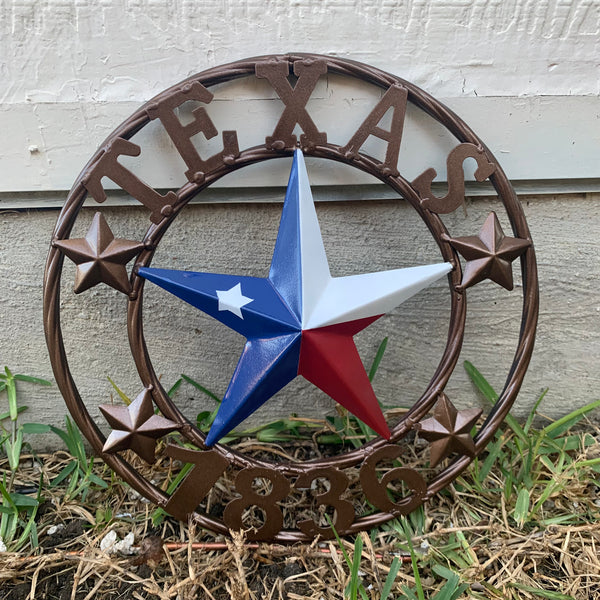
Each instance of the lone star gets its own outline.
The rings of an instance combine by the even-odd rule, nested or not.
[[[247,341],[213,424],[205,440],[207,446],[213,445],[297,376],[302,375],[382,436],[389,439],[390,432],[353,340],[353,336],[383,315],[452,269],[449,262],[338,278],[331,277],[302,153],[298,149],[295,154],[268,278],[243,277],[219,274],[188,272],[140,267],[139,274],[213,317],[244,336]],[[236,306],[239,314],[229,306],[223,311],[219,290],[234,290],[239,286],[250,303]]]
[[[433,417],[422,421],[417,426],[419,436],[430,442],[430,466],[435,466],[442,460],[454,452],[464,454],[471,457],[475,457],[475,444],[470,432],[482,413],[480,409],[475,408],[458,411],[445,394],[441,394],[440,398],[436,404]]]
[[[106,441],[102,452],[113,453],[130,448],[151,465],[155,458],[155,448],[157,439],[179,428],[178,424],[155,414],[149,389],[144,389],[129,406],[101,405],[99,408],[113,429]]]
[[[469,236],[457,238],[445,238],[467,261],[461,283],[462,290],[470,287],[486,279],[490,279],[508,290],[513,290],[512,262],[526,251],[531,244],[530,240],[505,236],[495,212],[491,212],[484,223],[478,236]]]
[[[218,298],[218,311],[229,311],[240,318],[243,319],[241,308],[254,300],[243,295],[241,291],[241,284],[239,283],[228,290],[215,290]]]
[[[144,248],[143,244],[125,239],[116,239],[102,214],[97,211],[85,238],[81,238],[56,241],[53,244],[57,247],[77,265],[74,289],[75,293],[80,293],[102,282],[126,294],[130,292],[130,284],[125,265]]]

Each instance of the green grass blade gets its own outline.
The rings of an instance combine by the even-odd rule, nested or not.
[[[61,471],[50,483],[50,487],[55,487],[63,481],[76,470],[77,466],[77,462],[74,460],[61,470]]]
[[[490,384],[474,365],[468,361],[464,361],[463,365],[469,377],[480,392],[487,400],[493,404],[497,402],[499,396],[498,395]],[[528,442],[528,436],[515,418],[512,415],[508,414],[505,418],[505,422],[513,431],[516,435],[524,441]]]
[[[379,367],[387,346],[388,341],[388,337],[385,337],[382,341],[377,351],[374,359],[368,374],[369,380],[372,382],[377,371]]]
[[[444,585],[435,596],[435,600],[454,600],[459,597],[468,586],[465,584],[460,585],[460,578],[458,574],[441,565],[435,565],[431,568],[437,575],[447,580]]]
[[[11,497],[15,506],[19,509],[33,508],[39,505],[38,499],[23,494],[17,493],[12,493]]]
[[[61,429],[54,426],[50,426],[50,430],[54,433],[59,436],[67,448],[71,453],[72,454],[70,446],[71,445],[71,441],[69,437],[65,431]]]
[[[455,580],[458,584],[459,576],[455,572],[444,566],[440,564],[435,564],[437,565],[433,565],[432,570],[439,576],[449,581],[453,581]]]
[[[490,384],[475,366],[470,361],[464,361],[463,365],[472,382],[487,400],[493,404],[497,403],[498,395]]]
[[[363,544],[362,536],[359,534],[356,538],[354,547],[354,551],[352,563],[350,570],[350,596],[351,600],[357,600],[359,581],[359,571],[362,554]]]
[[[390,594],[393,585],[401,565],[400,559],[396,556],[393,560],[390,566],[390,570],[388,574],[384,583],[380,600],[386,600]]]
[[[583,418],[587,414],[597,408],[600,408],[600,400],[597,400],[574,411],[552,423],[544,428],[541,433],[555,438],[566,432],[570,428]]]
[[[574,517],[576,520],[576,516],[570,514],[567,515],[562,515],[557,517],[545,519],[537,521],[538,524],[543,527],[548,527],[552,525],[559,525],[565,523],[567,523],[571,525],[574,524]]]
[[[23,440],[23,433],[22,429],[18,429],[15,437],[14,444],[7,441],[5,443],[5,448],[10,468],[13,472],[17,470],[19,466],[21,451]]]
[[[595,444],[596,440],[592,435],[588,434],[581,435],[577,434],[566,436],[556,440],[553,438],[545,438],[544,443],[539,447],[538,452],[541,455],[550,455],[562,452],[567,452],[584,449]]]
[[[127,406],[131,404],[132,400],[125,394],[109,376],[106,377],[118,395]]]
[[[181,386],[184,380],[180,377],[171,387],[168,391],[167,394],[171,399],[177,391]]]
[[[10,507],[15,515],[18,514],[18,509],[11,495],[6,488],[4,483],[0,483],[0,493],[3,497],[6,506]]]
[[[328,514],[324,514],[325,517],[329,525],[333,532],[337,542],[341,550],[349,569],[353,568],[352,567],[352,561],[351,561],[343,543],[335,527]]]
[[[497,437],[492,443],[488,445],[487,450],[488,453],[482,464],[478,474],[478,479],[481,484],[488,476],[496,460],[502,460],[504,456],[501,447],[503,444],[503,440],[501,437]]]
[[[412,545],[411,532],[408,526],[406,518],[402,518],[400,522],[405,536],[410,555],[413,574],[415,581],[415,587],[418,600],[425,600],[425,598],[417,562],[417,556]]]
[[[404,594],[401,600],[419,600],[419,599],[416,594],[412,589],[405,585],[402,585],[401,588]]]
[[[368,598],[363,586],[358,580],[358,568],[354,572],[354,564],[357,559],[356,556],[357,543],[360,545],[360,551],[358,561],[360,565],[360,558],[362,554],[362,537],[358,543],[359,535],[355,544],[355,551],[353,560],[351,560],[339,535],[328,514],[324,515],[335,537],[350,571],[351,575],[351,579],[346,589],[346,593],[352,593],[351,586],[352,588],[352,574],[356,572],[357,590],[363,599],[368,600]],[[356,594],[354,596],[350,595],[353,599],[357,597]]]
[[[78,461],[82,469],[87,463],[87,459],[83,437],[73,421],[67,416],[65,419],[68,435],[72,442],[74,450],[73,454]],[[92,463],[93,465],[93,458]]]
[[[108,484],[94,473],[89,473],[88,478],[90,482],[103,489],[107,489],[108,488]]]
[[[17,421],[18,415],[18,408],[16,390],[16,386],[13,378],[11,377],[6,379],[6,388],[8,400],[10,417],[11,421]]]
[[[523,487],[519,492],[515,506],[513,516],[518,525],[522,526],[527,519],[529,513],[530,501],[530,492],[528,488]]]
[[[40,378],[25,375],[21,374],[16,374],[12,377],[16,380],[33,383],[40,385],[47,386],[51,386],[52,384],[50,381]]]
[[[214,400],[219,404],[221,403],[221,399],[212,392],[191,378],[184,374],[181,375],[183,380],[190,384],[197,389]]]
[[[5,412],[0,414],[0,421],[7,419],[11,416],[10,412]],[[28,410],[28,406],[18,406],[17,411],[18,415],[19,414],[27,410]],[[2,391],[1,388],[0,391]]]
[[[532,425],[538,409],[541,403],[544,399],[549,389],[550,388],[546,388],[540,395],[534,405],[528,416],[527,420],[524,426],[525,433],[529,433],[530,429]]]
[[[546,482],[546,486],[533,507],[530,512],[530,518],[533,518],[541,508],[546,500],[548,500],[557,489],[560,488],[560,484],[553,479]]]
[[[26,423],[22,425],[22,429],[23,433],[30,434],[39,434],[50,433],[51,429],[49,425],[37,423]]]

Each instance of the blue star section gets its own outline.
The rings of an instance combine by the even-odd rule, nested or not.
[[[240,423],[297,376],[300,352],[301,332],[264,339],[250,339],[246,344],[228,388],[224,396],[222,403],[205,441],[206,446],[211,446]]]
[[[149,268],[142,267],[138,270],[139,275],[147,279],[221,322],[247,338],[268,337],[296,332],[300,332],[300,323],[269,280],[261,278]],[[252,300],[240,308],[241,318],[229,309],[219,309],[219,292],[230,291],[239,284],[244,297]]]
[[[295,157],[288,184],[278,233],[273,255],[269,275],[269,279],[282,297],[295,316],[298,322],[302,323],[302,271],[301,254],[300,209],[300,189],[298,178],[297,158]]]

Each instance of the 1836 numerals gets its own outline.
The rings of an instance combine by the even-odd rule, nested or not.
[[[245,528],[245,515],[251,508],[259,508],[263,515],[263,525],[248,532],[248,538],[256,540],[270,539],[284,527],[284,516],[279,504],[288,497],[292,489],[310,491],[317,480],[329,482],[324,493],[313,493],[313,509],[334,510],[333,524],[340,533],[348,530],[355,521],[356,515],[352,502],[344,497],[350,484],[348,477],[336,467],[317,467],[300,474],[293,482],[275,469],[263,467],[248,467],[238,472],[235,481],[235,492],[240,495],[225,506],[223,520],[228,528],[236,530]],[[388,445],[374,452],[363,464],[360,469],[359,480],[362,491],[369,502],[379,510],[395,514],[407,514],[422,503],[427,489],[427,484],[421,475],[413,469],[402,467],[391,468],[379,477],[380,463],[398,458],[401,453],[400,446]],[[169,445],[166,450],[170,457],[193,465],[179,487],[171,496],[165,507],[167,512],[184,521],[207,496],[210,490],[227,469],[229,461],[216,451],[200,451]],[[332,536],[331,528],[324,526],[314,519],[304,519],[296,523],[299,530],[307,536],[320,535],[325,538]],[[400,499],[392,498],[388,492],[388,487],[392,482],[402,489]],[[257,480],[268,483],[268,489],[264,494],[254,486]]]

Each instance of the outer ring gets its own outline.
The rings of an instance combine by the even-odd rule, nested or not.
[[[422,90],[405,80],[358,62],[312,54],[294,54],[282,56],[263,56],[239,61],[204,71],[159,94],[125,121],[108,137],[77,178],[57,222],[52,240],[68,238],[87,194],[82,180],[89,166],[95,162],[105,145],[116,137],[129,139],[149,122],[144,109],[150,104],[168,96],[187,83],[198,81],[207,87],[253,74],[257,62],[275,59],[288,61],[290,65],[299,60],[317,59],[326,61],[329,72],[357,78],[382,88],[398,83],[408,89],[408,99],[444,126],[461,142],[469,142],[483,147],[488,157],[498,165],[490,179],[505,207],[515,236],[524,239],[531,239],[522,208],[510,183],[491,153],[469,127],[449,109]],[[437,370],[423,395],[392,432],[392,441],[397,441],[429,412],[453,371],[459,356],[466,313],[465,296],[455,288],[460,282],[460,264],[455,252],[440,236],[448,232],[437,215],[421,208],[419,198],[408,182],[400,176],[384,175],[378,167],[378,161],[363,154],[352,160],[346,158],[337,145],[329,144],[304,149],[306,154],[342,162],[372,174],[394,189],[418,211],[440,248],[443,258],[458,265],[450,277],[452,305],[447,345]],[[76,422],[96,451],[113,470],[154,503],[164,506],[169,498],[144,478],[120,456],[101,453],[105,438],[89,415],[69,370],[60,323],[60,279],[64,257],[57,247],[50,247],[44,283],[44,324],[51,361],[57,383]],[[524,302],[519,342],[507,380],[499,399],[475,438],[476,453],[480,453],[506,416],[518,393],[532,353],[538,312],[538,283],[534,249],[532,245],[521,258]],[[142,323],[143,279],[132,274],[133,289],[128,308],[128,329],[132,351],[143,385],[153,387],[155,402],[166,417],[183,424],[182,433],[195,444],[202,447],[204,436],[186,420],[165,393],[152,367],[144,340]],[[225,174],[250,164],[292,154],[291,150],[275,151],[261,146],[243,151],[232,163],[208,174],[203,185],[187,183],[177,192],[178,198],[172,214],[157,225],[151,224],[144,239],[146,247],[137,260],[139,266],[149,265],[156,247],[171,223],[191,198]],[[356,450],[335,458],[298,464],[275,465],[250,459],[217,444],[218,451],[238,467],[266,466],[292,478],[317,467],[332,466],[344,468],[356,465],[388,442],[378,439]],[[473,460],[462,455],[430,482],[424,500],[451,482]],[[379,513],[356,520],[346,533],[351,533],[378,525],[395,516],[387,513]],[[224,533],[228,530],[222,522],[194,513],[195,518],[201,526]],[[288,542],[308,539],[301,532],[280,531],[275,540]]]

